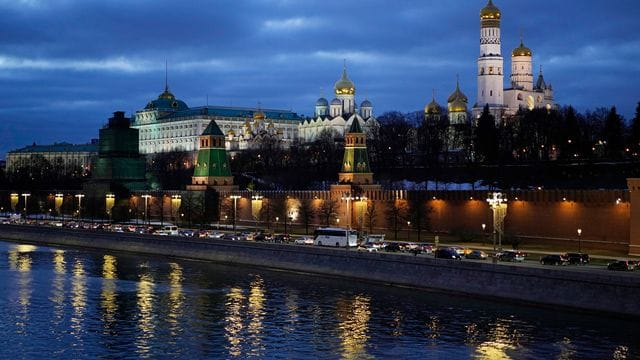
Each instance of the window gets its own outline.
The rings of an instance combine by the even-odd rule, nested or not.
[[[490,66],[489,69],[489,74],[493,74],[493,66]]]

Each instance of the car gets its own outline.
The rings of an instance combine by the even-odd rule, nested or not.
[[[273,242],[278,243],[286,243],[290,242],[291,238],[290,235],[286,234],[278,234],[273,237]]]
[[[191,229],[182,229],[179,231],[179,235],[185,237],[194,237],[195,233],[195,231]]]
[[[496,254],[497,259],[500,261],[518,262],[522,262],[525,260],[525,256],[526,256],[523,252],[517,251],[504,251]]]
[[[270,241],[272,240],[272,236],[270,233],[262,232],[258,232],[254,237],[254,241],[258,241],[262,242],[266,241]]]
[[[464,256],[465,254],[465,249],[463,247],[457,246],[452,246],[448,248],[451,249],[457,252],[460,256]]]
[[[305,236],[297,238],[294,240],[294,244],[303,245],[313,245],[314,241],[313,238]]]
[[[584,265],[589,263],[590,262],[590,258],[588,254],[582,253],[568,253],[567,255],[566,253],[569,263],[569,264]]]
[[[441,249],[437,249],[434,253],[435,258],[451,259],[455,259],[460,260],[462,259],[461,255],[454,249],[450,248],[439,248]]]
[[[560,265],[564,266],[569,264],[569,260],[565,255],[561,254],[551,254],[540,258],[540,264],[545,265],[556,265],[556,266]]]
[[[359,245],[357,248],[358,251],[377,252],[378,252],[379,248],[378,247],[374,247],[372,244],[368,244],[364,245]]]
[[[230,240],[235,241],[239,240],[239,238],[237,234],[227,233],[225,234],[223,234],[223,236],[219,238],[223,240]]]
[[[608,270],[623,271],[632,271],[636,268],[635,264],[631,261],[625,260],[617,260],[608,264],[607,268]]]
[[[424,254],[432,254],[433,252],[433,246],[428,244],[420,244],[422,245],[418,245],[418,249]]]
[[[472,251],[466,254],[465,257],[468,259],[482,260],[486,260],[488,257],[488,256],[484,251],[478,250],[472,250]]]
[[[396,252],[401,251],[401,247],[399,243],[391,242],[392,243],[387,243],[386,247],[385,245],[385,250],[388,252]]]

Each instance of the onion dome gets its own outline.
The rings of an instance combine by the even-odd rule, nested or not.
[[[340,105],[341,107],[342,103],[339,99],[335,98],[334,98],[331,103],[331,105]]]
[[[432,101],[428,104],[425,107],[424,112],[427,114],[439,114],[440,112],[440,108],[439,104],[434,100],[436,99],[432,99]]]
[[[334,87],[336,95],[355,95],[355,84],[347,77],[346,65],[343,70],[342,77],[335,83]]]
[[[265,115],[262,111],[258,109],[258,110],[253,113],[253,119],[256,120],[263,120],[265,119]]]
[[[322,97],[316,101],[316,106],[327,106],[329,105],[328,100]]]
[[[159,99],[164,99],[175,100],[175,96],[169,91],[168,86],[166,86],[164,92],[159,95],[158,98]]]
[[[452,102],[448,104],[448,108],[450,113],[459,112],[466,112],[467,110],[467,103],[461,99],[457,98]]]
[[[235,133],[232,129],[227,132],[227,136],[234,137],[235,137],[236,134]]]
[[[361,108],[370,107],[368,108],[372,107],[372,103],[368,100],[365,99],[361,104],[360,106]]]
[[[271,121],[270,121],[267,127],[269,129],[273,129],[275,126],[273,122]]]
[[[481,8],[480,16],[481,20],[500,20],[501,15],[500,11],[492,2],[492,0],[489,0],[487,5],[482,9]]]
[[[512,53],[513,58],[514,57],[519,56],[526,56],[530,57],[532,56],[532,52],[529,48],[525,47],[522,40],[521,41],[520,46],[514,49]]]
[[[457,82],[456,89],[449,97],[447,101],[448,103],[452,103],[453,102],[457,99],[459,99],[466,103],[468,103],[468,99],[466,95],[463,93],[461,91],[459,87],[459,82]]]

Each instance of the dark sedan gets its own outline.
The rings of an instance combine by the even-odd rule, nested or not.
[[[590,262],[590,258],[588,254],[582,253],[568,253],[567,256],[569,263],[569,264],[578,265],[585,265],[589,263]]]
[[[452,259],[454,259],[461,260],[461,256],[453,249],[447,248],[443,248],[441,249],[437,249],[434,253],[435,258]]]
[[[610,270],[621,271],[632,271],[635,269],[635,265],[632,261],[622,260],[617,260],[613,262],[608,264],[607,268]]]
[[[569,259],[563,255],[546,255],[540,259],[540,264],[545,265],[557,265],[555,266],[561,265],[563,266],[569,264]]]

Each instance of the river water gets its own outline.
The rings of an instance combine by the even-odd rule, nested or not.
[[[325,359],[640,359],[640,323],[621,319],[544,309],[431,292],[374,285],[352,280],[325,278],[245,267],[214,264],[184,260],[33,246],[0,241],[0,359],[96,359],[176,358],[185,359],[211,358]]]

